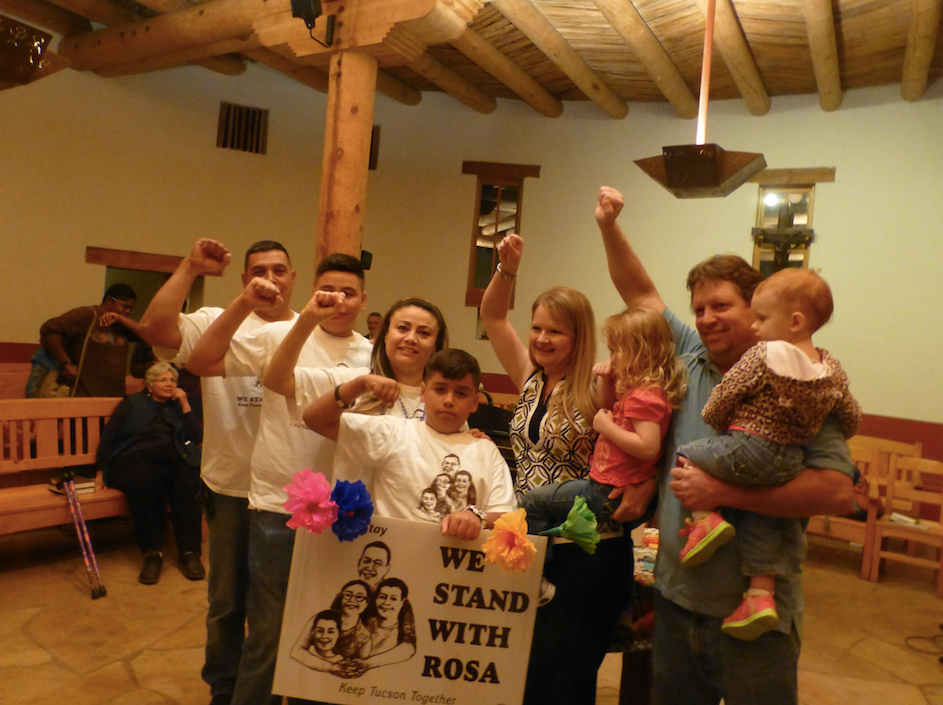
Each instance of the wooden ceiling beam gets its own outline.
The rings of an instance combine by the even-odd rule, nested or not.
[[[496,98],[486,93],[469,81],[431,56],[423,43],[400,24],[392,28],[383,41],[384,47],[400,55],[404,60],[404,64],[439,87],[454,98],[483,114],[489,114],[497,108]]]
[[[586,63],[562,36],[529,0],[491,0],[491,4],[514,25],[557,66],[561,69],[586,96],[612,117],[618,119],[624,118],[628,112],[628,105]]]
[[[937,35],[940,30],[941,11],[943,0],[913,0],[913,15],[909,29],[904,61],[901,91],[902,97],[908,101],[916,101],[924,95],[927,87],[931,63],[935,52]]]
[[[137,21],[142,18],[130,10],[112,3],[108,0],[49,0],[54,4],[87,18],[92,21],[108,26],[127,24]]]
[[[483,114],[489,114],[495,110],[497,106],[495,98],[488,94],[454,71],[439,62],[425,51],[417,60],[406,65],[413,70],[441,88],[455,99]]]
[[[698,103],[697,99],[686,83],[681,73],[661,44],[630,0],[595,0],[596,5],[613,27],[627,43],[630,49],[643,65],[659,89],[681,117],[691,119],[697,116]]]
[[[836,36],[831,0],[802,0],[813,66],[821,108],[826,111],[833,111],[840,107],[842,100]]]
[[[223,50],[219,43],[212,45],[212,51],[201,52],[194,51],[193,56],[198,57],[189,61],[222,74],[234,76],[244,73],[246,69],[245,63],[240,57],[227,55],[240,50]],[[189,0],[145,0],[139,4],[159,13],[166,13],[186,9],[193,6]],[[246,38],[246,48],[252,48],[248,45],[251,38]],[[197,0],[202,3],[208,0]],[[97,72],[104,76],[108,74]],[[160,66],[159,68],[166,68],[166,66]],[[256,41],[255,46],[260,46]],[[169,58],[165,56],[165,61]]]
[[[247,52],[262,46],[256,34],[251,34],[246,37],[241,37],[161,55],[143,58],[136,61],[105,66],[93,71],[98,75],[104,77],[115,77],[165,69],[189,63],[207,64],[216,59],[228,59],[230,54]],[[245,70],[245,63],[236,57],[235,61],[242,74]]]
[[[329,82],[327,73],[312,66],[302,66],[279,54],[265,47],[260,47],[243,52],[251,58],[297,81],[322,93],[327,93]]]
[[[261,40],[256,33],[245,40],[246,46],[230,50],[240,52],[252,59],[322,93],[327,93],[329,81],[327,72],[312,66],[301,65],[287,56],[261,45]],[[421,101],[421,93],[382,71],[377,73],[377,90],[407,106],[418,105]],[[142,4],[158,12],[169,12],[187,8],[191,5],[190,0],[143,0]],[[303,25],[302,19],[295,19],[296,23]],[[318,27],[319,33],[323,34],[323,27]],[[211,46],[220,47],[225,43]],[[333,9],[326,3],[328,10]]]
[[[117,27],[118,32],[122,27],[149,21],[141,18],[136,14],[106,0],[53,0],[54,3],[65,9],[81,15],[108,27]],[[193,63],[218,73],[231,76],[238,75],[245,71],[245,64],[236,57],[218,56],[207,56],[203,58],[193,59]],[[66,40],[65,37],[59,46],[61,55],[73,63],[72,67],[78,70],[85,70],[84,66],[76,66],[74,61],[62,49]],[[97,32],[90,32],[83,35],[74,35],[85,37],[99,34]]]
[[[253,33],[252,23],[256,18],[289,9],[291,0],[215,0],[204,4],[124,25],[63,39],[58,48],[59,53],[73,63],[73,67],[79,70],[94,70],[105,66],[135,61],[153,56],[171,53],[218,42]]]
[[[377,71],[376,89],[380,92],[406,106],[414,106],[419,104],[422,100],[422,96],[421,92],[409,86],[382,70]]]
[[[472,29],[467,28],[459,37],[450,42],[453,47],[516,93],[529,105],[540,113],[548,117],[559,117],[563,111],[563,105],[530,76],[514,63],[504,54],[487,42]]]
[[[765,115],[770,109],[770,98],[762,80],[730,0],[716,0],[714,35],[714,41],[724,60],[739,91],[751,114],[758,116]],[[706,19],[707,13],[707,0],[697,0],[698,7]]]
[[[64,36],[69,36],[89,32],[93,29],[88,19],[54,4],[41,0],[0,0],[0,9],[27,22],[52,31]]]

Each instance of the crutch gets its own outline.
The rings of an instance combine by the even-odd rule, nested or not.
[[[92,588],[91,596],[93,600],[106,595],[106,590],[102,583],[97,562],[78,498],[74,487],[74,474],[72,470],[67,470],[63,477],[63,485],[65,489],[73,521],[81,548],[84,562]]]

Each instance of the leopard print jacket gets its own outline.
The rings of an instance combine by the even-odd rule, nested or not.
[[[838,360],[822,349],[818,349],[827,374],[811,381],[782,376],[770,370],[766,362],[766,342],[760,342],[751,348],[724,376],[721,382],[715,387],[707,404],[702,411],[702,418],[716,430],[722,432],[734,425],[776,443],[806,445],[814,438],[826,416],[834,410],[845,438],[855,435],[861,420],[861,407],[848,389],[849,382]]]

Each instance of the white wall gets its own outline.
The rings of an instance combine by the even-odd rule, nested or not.
[[[310,289],[326,97],[261,67],[252,65],[244,76],[230,79],[191,67],[117,80],[63,71],[33,85],[0,93],[0,209],[0,232],[6,257],[0,291],[9,308],[0,325],[0,341],[31,342],[44,318],[100,297],[103,271],[83,262],[86,244],[182,255],[200,235],[221,238],[236,253],[263,236],[284,241],[299,271],[298,307]],[[662,145],[692,143],[695,123],[677,118],[667,105],[633,104],[626,119],[614,122],[591,103],[567,103],[562,118],[546,119],[516,101],[500,101],[496,113],[483,117],[444,95],[427,94],[411,109],[378,95],[374,122],[383,126],[378,171],[371,171],[364,248],[374,252],[374,267],[368,275],[369,310],[382,310],[401,296],[420,295],[439,304],[450,323],[453,344],[478,354],[486,371],[501,371],[487,344],[474,340],[475,310],[463,307],[475,179],[461,174],[462,160],[540,164],[541,177],[526,180],[522,232],[527,242],[512,323],[526,335],[531,300],[546,287],[558,283],[581,288],[594,303],[598,322],[621,306],[608,278],[592,210],[601,183],[622,189],[629,201],[621,221],[669,306],[686,313],[685,273],[695,262],[719,251],[751,257],[757,188],[748,184],[724,199],[677,200],[642,173],[631,161],[660,153]],[[707,138],[732,151],[763,151],[770,168],[836,166],[837,182],[817,187],[812,262],[833,285],[837,314],[816,340],[843,360],[866,412],[943,423],[943,377],[930,366],[941,349],[943,230],[943,85],[940,81],[921,102],[903,103],[896,86],[847,93],[839,111],[822,113],[815,96],[774,98],[771,113],[757,119],[738,100],[711,103]],[[270,109],[269,154],[265,157],[216,149],[215,136],[219,100]],[[223,305],[239,291],[237,276],[208,282],[207,302]]]

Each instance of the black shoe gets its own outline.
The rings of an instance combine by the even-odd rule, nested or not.
[[[150,585],[156,584],[159,580],[162,566],[162,555],[158,552],[152,552],[145,555],[143,568],[139,576],[139,582],[143,584]]]
[[[233,697],[233,693],[218,693],[213,695],[211,699],[210,705],[231,705]]]
[[[199,554],[195,552],[186,552],[180,555],[178,564],[181,572],[184,576],[190,580],[201,580],[205,578],[205,569],[201,562]]]

